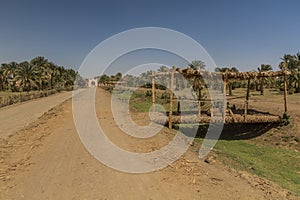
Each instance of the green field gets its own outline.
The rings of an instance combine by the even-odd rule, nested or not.
[[[256,144],[252,142],[241,140],[219,140],[215,147],[218,153],[218,158],[227,165],[241,170],[245,170],[272,181],[276,183],[282,187],[287,189],[299,195],[300,195],[300,153],[294,152],[296,151],[282,149],[269,146],[264,146]]]

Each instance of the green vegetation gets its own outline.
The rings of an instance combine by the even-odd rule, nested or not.
[[[299,52],[295,55],[285,54],[282,59],[282,61],[279,65],[279,68],[282,69],[286,68],[291,74],[292,75],[288,76],[288,89],[290,94],[291,94],[295,93],[293,92],[300,93],[300,52]],[[282,87],[282,81],[281,79],[281,84],[278,86]]]
[[[300,154],[294,151],[277,148],[269,146],[260,146],[251,142],[247,141],[239,140],[219,140],[215,147],[218,151],[219,157],[224,163],[235,168],[248,171],[262,177],[266,178],[291,191],[300,196]]]
[[[85,87],[86,81],[76,72],[72,69],[67,69],[62,66],[58,66],[43,57],[38,56],[30,61],[25,61],[20,63],[14,62],[6,63],[2,63],[0,69],[0,107],[6,106],[12,104],[46,96],[65,90],[72,90],[74,86],[79,87]]]
[[[26,61],[19,63],[15,62],[7,63],[2,63],[0,69],[0,91],[22,92],[26,91],[27,92],[35,90],[41,91],[44,90],[51,90],[55,89],[59,91],[64,90],[68,90],[72,89],[75,79],[80,75],[72,69],[67,69],[62,66],[58,66],[43,57],[38,56],[30,61]]]
[[[236,81],[228,81],[227,86],[227,87],[229,90],[229,96],[232,96],[233,94],[233,89],[236,87],[238,87],[238,82]],[[236,68],[235,67],[229,68],[228,67],[222,68],[217,67],[215,70],[215,72],[238,72],[240,71]]]
[[[149,112],[150,109],[152,104],[152,92],[149,90],[140,89],[140,90],[133,91],[132,94],[128,91],[127,91],[120,93],[114,93],[114,95],[118,97],[120,100],[124,100],[124,101],[129,99],[129,106],[139,112]],[[165,110],[169,111],[169,98],[165,98],[165,96],[169,95],[167,91],[162,91],[158,90],[156,94],[157,100],[156,98],[156,103],[161,105],[163,106]],[[157,108],[157,111],[162,111],[161,109]],[[175,107],[174,110],[175,112]]]
[[[280,125],[281,126],[285,126],[289,124],[290,124],[290,116],[286,113],[285,112],[281,118]]]
[[[267,71],[271,71],[272,69],[271,65],[262,64],[259,68],[258,66],[258,71],[261,72]],[[260,94],[263,95],[264,95],[264,83],[266,82],[266,78],[262,77],[261,79],[260,77]],[[271,80],[269,79],[271,78],[267,79],[267,80]]]

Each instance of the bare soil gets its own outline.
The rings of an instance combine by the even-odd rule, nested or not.
[[[300,94],[294,94],[292,95],[288,95],[287,100],[288,98],[288,114],[290,117],[290,125],[282,127],[278,126],[277,128],[272,129],[266,133],[252,139],[256,143],[260,143],[265,145],[269,145],[281,148],[294,150],[300,152]],[[271,114],[282,116],[284,112],[283,95],[271,94],[273,90],[267,90],[265,96],[255,95],[250,96],[249,109],[254,109],[259,111],[268,112]],[[231,105],[235,104],[241,107],[243,107],[244,102],[244,98],[240,98],[236,99],[233,97],[229,97],[229,102],[230,100]]]
[[[18,103],[14,105],[7,106],[0,109],[0,120],[1,124],[0,133],[0,138],[4,139],[5,138],[19,130],[25,127],[29,124],[35,121],[40,117],[46,112],[52,108],[60,104],[67,99],[71,97],[71,92],[63,92],[56,94],[52,95],[46,98],[41,98],[27,101],[27,102]]]
[[[77,134],[73,120],[71,99],[52,109],[37,120],[11,136],[0,141],[0,199],[297,199],[291,193],[268,181],[245,172],[237,171],[226,167],[214,159],[214,153],[204,160],[200,160],[195,152],[189,150],[178,160],[166,168],[155,172],[144,174],[132,174],[120,172],[107,167],[92,157],[83,146]],[[155,150],[167,144],[174,136],[173,132],[165,128],[157,135],[148,139],[135,139],[123,133],[114,122],[110,107],[110,94],[98,88],[96,103],[97,115],[102,127],[107,135],[114,143],[122,148],[135,152],[146,152]],[[141,124],[147,123],[144,119],[143,113],[133,113],[133,118]]]

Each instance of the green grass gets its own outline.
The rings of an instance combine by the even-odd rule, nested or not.
[[[118,91],[113,94],[121,100],[126,100],[130,99],[129,103],[130,107],[135,109],[136,111],[141,112],[149,112],[150,109],[152,104],[152,96],[150,92],[147,96],[147,90],[143,89],[144,90],[137,90],[131,93],[132,92],[126,91]],[[156,90],[155,101],[156,105],[157,104],[161,106],[156,106],[156,111],[161,112],[165,111],[164,110],[168,112],[170,110],[169,97],[169,91],[163,90]],[[197,112],[198,110],[197,106],[197,102],[187,101],[181,101],[181,111],[193,111]],[[178,103],[176,99],[174,99],[173,102],[173,112],[176,112]],[[204,104],[206,105],[201,108],[208,107],[208,104]],[[150,91],[152,90],[148,90],[148,92]]]
[[[288,150],[267,146],[260,146],[249,141],[237,140],[225,141],[227,140],[219,140],[215,147],[218,151],[219,157],[224,163],[230,166],[238,169],[245,170],[270,180],[276,183],[282,187],[287,189],[299,195],[300,195],[300,154],[294,151]]]
[[[128,100],[129,98],[129,103],[130,107],[135,109],[136,111],[141,112],[149,112],[150,109],[152,104],[152,96],[148,96],[146,95],[146,91],[142,91],[136,90],[138,91],[135,91],[131,94],[130,92],[126,91],[118,93],[115,93],[113,94],[121,100]],[[167,99],[163,99],[161,98],[161,94],[157,94],[156,97],[156,103],[162,106],[167,111],[169,111],[169,100]],[[164,111],[158,107],[155,109],[158,111]],[[173,111],[177,110],[176,109],[176,106],[174,106],[173,107]],[[175,101],[174,104],[175,105],[176,104],[177,105]]]

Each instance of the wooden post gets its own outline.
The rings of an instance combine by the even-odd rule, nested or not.
[[[201,116],[201,110],[202,110],[201,106],[201,102],[202,98],[201,99],[202,93],[201,88],[201,84],[199,84],[198,95],[198,117],[200,122]]]
[[[155,73],[156,72],[152,71],[152,112],[155,112],[156,111],[155,106]]]
[[[181,112],[181,105],[180,104],[181,98],[179,95],[177,105],[177,113],[180,114]]]
[[[286,67],[287,67],[285,62],[284,64],[284,111],[287,112],[287,72]]]
[[[169,129],[173,128],[172,127],[172,117],[173,111],[172,113],[173,105],[173,92],[174,76],[174,71],[175,67],[173,66],[171,70],[171,74],[170,87],[170,103],[169,118]]]
[[[227,122],[226,121],[226,112],[227,108],[226,99],[226,93],[227,81],[227,77],[228,69],[226,69],[226,70],[223,81],[223,94],[224,92],[223,96],[224,94],[223,109],[223,123]]]
[[[245,103],[244,118],[245,123],[247,119],[247,115],[249,103],[250,89],[250,85],[251,81],[250,83],[250,78],[248,79],[247,90]]]
[[[181,99],[180,95],[176,98],[178,99],[177,104],[177,113],[180,114],[181,112]],[[180,89],[178,77],[174,80],[176,80],[176,86],[175,91],[179,91]]]
[[[229,113],[232,117],[234,122],[236,123],[237,121],[234,115],[234,114],[231,109],[228,109]]]

